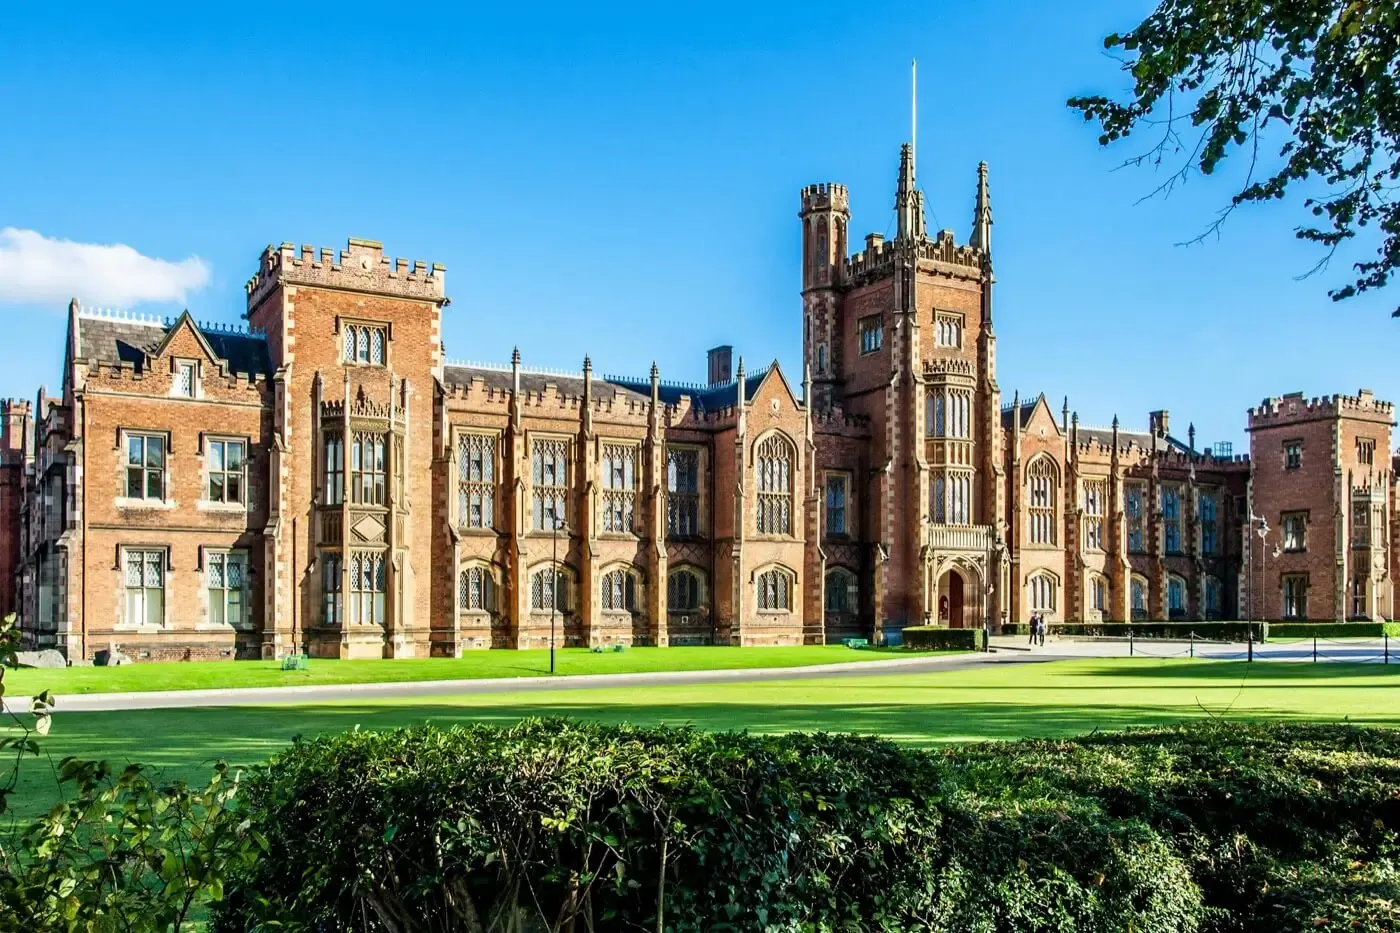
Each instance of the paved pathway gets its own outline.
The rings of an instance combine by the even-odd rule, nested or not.
[[[1249,649],[1247,644],[1197,641],[1193,645],[1186,641],[1135,639],[1131,644],[1125,639],[1104,639],[1085,641],[1049,638],[1045,647],[1029,648],[1027,636],[999,637],[992,638],[992,646],[1001,651],[1014,650],[1063,658],[1111,658],[1122,657],[1195,658],[1222,660],[1247,660]],[[1317,658],[1318,662],[1341,661],[1367,663],[1386,663],[1387,646],[1382,638],[1335,641],[1318,639]],[[1278,661],[1311,662],[1315,659],[1312,641],[1271,642],[1254,645],[1253,656],[1256,661]],[[1400,664],[1400,639],[1392,639],[1389,645],[1389,663]]]
[[[219,689],[126,693],[59,695],[55,713],[291,703],[300,704],[371,699],[400,698],[676,684],[737,683],[765,681],[913,673],[935,669],[956,669],[985,664],[1042,662],[1055,659],[1052,653],[1008,650],[994,653],[939,655],[797,667],[506,678],[487,679]],[[28,709],[27,698],[6,698],[6,708],[13,711]]]

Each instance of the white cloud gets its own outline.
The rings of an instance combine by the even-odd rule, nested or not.
[[[129,306],[145,301],[184,302],[187,293],[207,285],[210,273],[208,264],[195,255],[177,262],[145,256],[127,245],[81,243],[47,237],[35,231],[8,227],[0,228],[0,303],[66,304],[70,297],[77,297],[83,304]]]

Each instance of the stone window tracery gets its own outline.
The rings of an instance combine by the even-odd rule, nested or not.
[[[1216,553],[1217,543],[1217,499],[1213,493],[1202,493],[1199,498],[1199,517],[1201,529],[1201,549],[1203,555],[1212,555]]]
[[[322,556],[321,578],[322,592],[322,624],[329,626],[336,626],[342,623],[342,559],[340,553],[329,553]]]
[[[962,344],[962,317],[951,315],[938,315],[936,319],[936,344],[941,347],[952,348],[959,348]]]
[[[568,521],[567,499],[568,495],[568,442],[562,439],[539,439],[534,441],[532,458],[533,476],[533,529],[539,531],[553,531]]]
[[[364,505],[386,505],[386,440],[384,434],[367,432],[356,432],[352,438],[350,463],[352,503]]]
[[[1048,612],[1054,612],[1056,603],[1056,580],[1046,572],[1031,575],[1027,582],[1030,599],[1030,606],[1033,611]]]
[[[843,474],[834,474],[827,477],[826,488],[826,534],[831,535],[847,535],[847,513],[848,477]]]
[[[206,576],[209,620],[211,624],[238,627],[244,625],[247,602],[245,589],[247,577],[247,554],[240,551],[206,552]]]
[[[877,314],[861,318],[858,324],[860,351],[863,355],[881,350],[883,343],[883,317]]]
[[[635,504],[637,481],[636,475],[638,447],[630,445],[603,445],[601,468],[603,475],[602,509],[603,517],[603,531],[615,533],[629,533],[634,530]]]
[[[365,365],[383,366],[386,361],[387,332],[384,326],[342,323],[342,362]]]
[[[636,612],[638,605],[637,592],[638,588],[637,575],[630,570],[619,568],[604,574],[601,583],[601,608],[605,611],[624,612]]]
[[[759,443],[756,461],[757,485],[757,529],[759,534],[788,535],[792,533],[792,477],[795,459],[792,446],[782,435],[772,434]]]
[[[1184,579],[1178,576],[1170,575],[1167,582],[1168,619],[1175,619],[1184,618],[1186,614],[1186,583]]]
[[[494,472],[495,450],[495,436],[468,433],[458,436],[458,523],[460,527],[483,529],[493,528],[494,523],[494,503],[495,481]]]
[[[1133,577],[1130,582],[1130,607],[1132,618],[1136,620],[1146,619],[1148,615],[1147,594],[1147,585],[1146,580],[1140,577]]]
[[[1058,481],[1058,471],[1055,464],[1047,457],[1040,457],[1028,469],[1030,539],[1032,544],[1054,545],[1056,541],[1056,485]]]
[[[385,617],[386,567],[384,552],[352,552],[350,560],[350,596],[348,608],[348,620],[351,625],[383,625]]]
[[[1174,485],[1165,485],[1161,490],[1164,548],[1167,554],[1177,554],[1182,552],[1181,517],[1180,501],[1181,497],[1180,488]]]
[[[792,580],[786,572],[779,568],[772,568],[758,575],[756,579],[756,592],[759,611],[789,611],[791,604]]]
[[[1146,491],[1144,484],[1137,482],[1125,484],[1125,509],[1127,529],[1127,550],[1132,553],[1145,553],[1145,525],[1144,506]]]
[[[344,459],[343,440],[339,433],[327,432],[324,437],[323,445],[324,481],[324,504],[330,506],[343,504],[344,486]]]
[[[480,564],[467,567],[460,572],[460,605],[462,610],[474,612],[494,612],[497,608],[497,585],[494,573],[489,567]]]
[[[827,572],[825,582],[826,612],[842,614],[858,612],[858,585],[856,575],[845,567],[834,567]]]
[[[535,611],[547,611],[553,609],[559,612],[569,612],[571,607],[571,590],[569,575],[561,566],[551,566],[535,571],[531,577],[531,609]]]
[[[1219,578],[1212,576],[1207,576],[1204,581],[1204,599],[1205,617],[1209,620],[1217,620],[1222,618],[1222,601],[1223,587]]]
[[[667,600],[668,610],[672,612],[692,612],[699,609],[703,600],[704,586],[703,578],[700,572],[694,568],[684,567],[672,570],[668,576],[668,587]]]
[[[1087,550],[1102,551],[1104,546],[1103,532],[1104,524],[1104,507],[1106,495],[1106,482],[1099,480],[1086,480],[1083,487],[1084,505],[1084,548]]]

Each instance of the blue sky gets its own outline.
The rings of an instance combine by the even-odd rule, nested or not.
[[[11,5],[0,33],[0,226],[0,261],[73,244],[123,244],[139,254],[87,287],[154,314],[189,307],[198,319],[237,321],[260,249],[281,240],[343,248],[347,235],[382,240],[389,254],[445,263],[451,297],[445,336],[452,358],[504,360],[518,343],[527,364],[575,369],[588,352],[601,372],[642,375],[655,358],[666,379],[703,380],[705,349],[727,341],[756,366],[776,357],[792,375],[800,373],[798,189],[809,182],[839,180],[851,188],[853,244],[868,231],[890,231],[898,145],[908,137],[908,59],[920,59],[919,185],[927,192],[930,228],[969,234],[977,161],[988,160],[994,205],[1000,385],[1008,402],[1013,389],[1069,398],[1086,424],[1144,425],[1148,409],[1170,408],[1176,434],[1194,420],[1200,441],[1231,440],[1242,451],[1245,408],[1272,394],[1374,391],[1396,399],[1394,293],[1332,304],[1325,289],[1347,279],[1346,263],[1298,282],[1319,256],[1291,232],[1306,217],[1298,203],[1237,211],[1218,240],[1182,248],[1227,201],[1242,165],[1189,183],[1168,198],[1135,203],[1162,179],[1147,169],[1114,170],[1134,149],[1099,151],[1095,131],[1063,106],[1068,95],[1125,87],[1101,37],[1134,24],[1150,4],[1108,0],[1075,3],[709,3],[463,5],[436,9],[378,4]],[[15,287],[0,281],[0,316],[7,330],[0,394],[32,397],[39,383],[58,385],[66,294],[109,305],[60,280]]]

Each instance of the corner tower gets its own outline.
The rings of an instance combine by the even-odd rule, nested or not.
[[[804,317],[804,364],[812,374],[814,397],[821,406],[832,404],[834,375],[839,369],[839,291],[844,286],[848,243],[849,201],[846,186],[834,183],[825,183],[802,188],[800,218],[803,232],[802,288]]]

